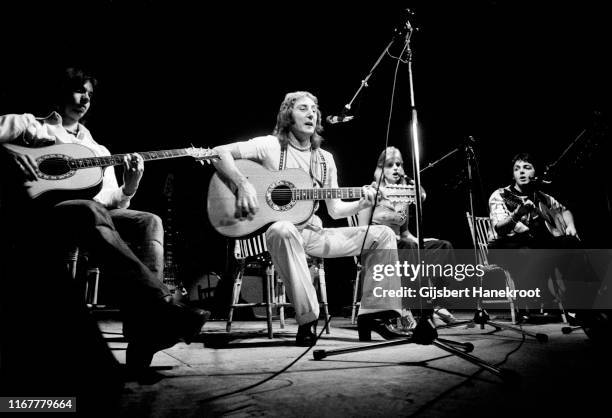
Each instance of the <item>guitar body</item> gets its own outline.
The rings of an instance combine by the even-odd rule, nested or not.
[[[67,165],[70,160],[78,158],[89,158],[96,157],[93,151],[86,147],[78,144],[60,144],[37,148],[25,147],[13,144],[2,145],[11,152],[29,156],[39,165],[36,173],[38,180],[25,182],[25,187],[28,195],[32,198],[37,198],[44,195],[44,199],[59,201],[80,198],[85,199],[92,198],[100,190],[103,177],[103,169],[99,167],[83,168],[76,170]]]
[[[273,222],[284,220],[297,224],[305,223],[312,215],[314,211],[314,202],[307,200],[295,200],[287,199],[287,193],[289,189],[296,188],[304,189],[313,187],[312,181],[309,174],[300,169],[288,169],[280,171],[271,171],[250,160],[236,160],[236,165],[239,170],[251,183],[255,189],[259,204],[259,210],[252,219],[238,219],[235,215],[235,206],[236,198],[234,188],[216,172],[211,179],[208,191],[207,206],[209,219],[213,227],[222,235],[233,238],[248,236],[263,229]]]
[[[552,235],[556,237],[562,236],[566,235],[567,226],[562,214],[562,213],[557,210],[548,207],[540,202],[539,208],[542,215],[546,221],[545,223],[547,228]]]
[[[32,198],[44,197],[40,199],[46,203],[56,203],[60,201],[72,199],[91,199],[98,193],[102,186],[103,174],[104,167],[122,165],[126,154],[120,154],[98,157],[93,151],[86,147],[78,144],[60,144],[44,147],[35,148],[25,147],[13,144],[2,144],[11,153],[30,156],[38,165],[36,173],[37,181],[25,183],[27,194]],[[144,161],[158,160],[188,156],[192,157],[202,164],[218,157],[216,153],[208,149],[191,147],[179,149],[138,152]]]
[[[564,219],[562,213],[555,209],[547,207],[543,202],[544,198],[543,196],[538,200],[538,204],[534,211],[535,216],[536,215],[542,216],[545,225],[548,230],[554,237],[565,236],[567,227]],[[509,210],[513,211],[520,205],[525,204],[525,199],[514,195],[506,194],[502,196]]]

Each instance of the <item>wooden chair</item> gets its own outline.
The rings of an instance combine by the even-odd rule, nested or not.
[[[359,297],[360,292],[359,291],[361,280],[362,265],[358,256],[353,257],[356,268],[356,273],[354,278],[352,281],[352,289],[353,297],[352,295],[351,316],[351,324],[356,324],[356,318],[360,304]],[[359,225],[357,213],[347,218],[348,223],[349,227],[355,227]]]
[[[285,325],[284,307],[292,305],[286,301],[285,284],[276,272],[266,245],[265,233],[253,237],[244,239],[237,239],[235,243],[234,256],[238,264],[234,279],[232,296],[226,328],[227,333],[231,331],[234,310],[238,308],[251,307],[265,307],[268,333],[268,338],[273,338],[273,331],[272,322],[274,309],[278,308],[281,330]],[[263,302],[255,302],[239,303],[244,272],[247,267],[259,267],[265,271],[264,278]],[[329,317],[329,313],[326,290],[325,272],[323,259],[310,258],[310,271],[318,280],[320,303],[324,313],[326,322]],[[329,324],[327,324],[325,333],[329,334]]]
[[[498,271],[502,271],[505,277],[505,285],[511,290],[515,289],[514,281],[507,270],[497,265],[488,263],[488,243],[492,240],[498,238],[489,217],[472,217],[470,213],[466,212],[467,221],[470,229],[478,263],[484,266],[486,272]],[[481,299],[480,304],[491,304],[508,303],[510,306],[512,323],[516,325],[516,312],[514,300],[512,297],[501,299]]]

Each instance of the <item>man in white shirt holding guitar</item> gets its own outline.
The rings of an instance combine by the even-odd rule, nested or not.
[[[37,256],[52,252],[51,261],[61,262],[61,251],[75,245],[82,245],[94,254],[112,274],[105,274],[105,278],[114,278],[114,288],[120,290],[119,299],[124,317],[124,333],[128,341],[127,362],[129,367],[139,373],[147,369],[155,352],[172,346],[180,340],[189,341],[199,333],[209,313],[203,310],[191,309],[172,301],[170,293],[162,282],[163,266],[163,229],[161,220],[156,214],[126,209],[137,190],[144,171],[143,157],[135,153],[123,156],[123,186],[118,185],[112,163],[103,169],[96,167],[102,177],[94,199],[81,199],[65,200],[50,206],[39,206],[33,203],[32,218],[22,221],[35,236],[30,238],[25,232],[16,234],[23,242],[24,247],[39,249],[31,254],[32,262],[36,262]],[[30,114],[0,116],[0,143],[13,143],[30,147],[40,147],[53,144],[78,144],[93,152],[93,158],[84,160],[87,164],[99,157],[110,156],[109,150],[94,141],[89,131],[80,121],[88,113],[96,80],[80,69],[69,68],[64,72],[58,90],[56,110],[46,118],[38,119]],[[35,184],[45,179],[39,166],[45,163],[42,159],[37,162],[28,154],[13,153],[13,158],[27,183]],[[47,177],[61,182],[62,175]],[[8,145],[9,152],[15,149]],[[83,188],[76,184],[75,189]]]
[[[401,315],[401,298],[375,297],[374,287],[386,290],[401,290],[400,278],[394,274],[376,282],[372,278],[373,265],[394,264],[397,260],[396,242],[394,232],[386,226],[371,226],[366,236],[366,227],[323,228],[311,205],[297,225],[288,220],[266,219],[265,215],[287,212],[303,202],[275,202],[273,193],[258,193],[256,183],[271,183],[277,170],[299,169],[309,174],[312,179],[307,187],[319,186],[326,194],[318,196],[315,190],[302,189],[298,198],[324,199],[330,216],[335,219],[348,217],[374,204],[376,191],[370,187],[342,191],[338,189],[336,168],[332,154],[320,148],[321,116],[316,97],[309,92],[293,92],[286,95],[277,116],[277,123],[272,135],[254,138],[248,141],[233,143],[215,148],[221,160],[214,163],[221,176],[226,180],[231,191],[231,208],[221,208],[222,199],[210,197],[220,190],[209,190],[209,216],[216,229],[227,236],[241,236],[241,231],[250,233],[249,224],[265,226],[272,223],[266,232],[267,247],[277,270],[285,282],[296,311],[296,319],[299,326],[295,344],[301,346],[313,345],[316,339],[313,331],[319,316],[319,304],[307,265],[306,254],[324,258],[359,255],[365,238],[363,265],[367,271],[364,281],[358,321],[360,340],[369,340],[373,329],[387,339],[397,337],[387,321]],[[252,167],[242,159],[254,161],[265,167],[260,171],[254,170],[251,175],[242,172]],[[357,202],[344,202],[339,198],[360,198]],[[225,210],[228,216],[218,216],[218,210]],[[276,192],[281,199],[283,192],[290,193],[289,189]]]

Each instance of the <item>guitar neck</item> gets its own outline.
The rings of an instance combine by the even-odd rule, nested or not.
[[[105,167],[122,165],[125,157],[131,154],[115,154],[110,156],[96,157],[73,159],[68,162],[73,169],[96,167]],[[138,152],[138,154],[142,156],[145,161],[168,159],[189,156],[188,150],[184,148],[182,149],[162,150],[156,151]]]
[[[291,189],[293,200],[314,200],[337,199],[360,199],[363,195],[363,189],[360,187],[344,187],[340,188],[319,188],[297,189]]]

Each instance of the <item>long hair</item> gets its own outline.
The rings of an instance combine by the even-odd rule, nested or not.
[[[98,82],[94,75],[86,70],[78,67],[69,67],[62,70],[58,75],[58,79],[53,89],[52,99],[53,99],[51,108],[61,114],[62,112],[62,108],[70,99],[71,94],[76,91],[80,91],[87,82],[90,82],[94,92],[98,83]],[[90,111],[81,118],[79,122],[83,124],[87,122]]]
[[[277,117],[276,125],[273,131],[273,135],[277,136],[283,148],[289,144],[289,134],[291,130],[291,126],[295,123],[292,116],[292,111],[296,101],[303,97],[309,97],[314,103],[318,105],[318,99],[312,94],[306,91],[298,91],[287,93],[280,107]],[[311,145],[313,149],[318,148],[323,139],[320,134],[323,130],[321,121],[322,117],[320,110],[317,107],[317,119],[314,133],[311,138]]]
[[[396,147],[390,146],[383,150],[380,155],[378,159],[376,168],[374,172],[374,181],[378,182],[383,172],[385,163],[388,159],[393,158],[397,156],[402,161],[402,165],[400,168],[400,173],[402,176],[400,182],[397,184],[406,184],[405,173],[403,167],[403,159],[400,151]],[[387,183],[383,175],[383,180]]]
[[[82,88],[85,83],[90,82],[93,88],[95,89],[98,83],[98,82],[94,75],[81,68],[75,67],[66,68],[59,74],[58,81],[55,88],[55,104],[58,106],[63,104],[72,93]]]

